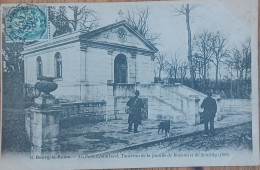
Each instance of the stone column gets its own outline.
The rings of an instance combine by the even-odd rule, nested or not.
[[[105,120],[107,121],[113,119],[115,119],[115,115],[114,102],[113,87],[113,83],[109,83],[108,81],[107,88],[107,92],[106,107],[106,114],[105,118],[106,118]]]
[[[25,119],[25,129],[28,137],[31,143],[31,156],[41,155],[43,151],[44,152],[52,153],[56,153],[60,151],[60,147],[57,142],[59,133],[59,121],[60,115],[62,111],[62,107],[59,107],[58,100],[53,97],[49,92],[56,90],[58,86],[57,84],[53,82],[53,78],[49,77],[42,77],[40,82],[37,82],[35,86],[39,91],[44,92],[41,96],[34,99],[34,106],[27,109],[25,109],[26,116]]]
[[[114,75],[114,57],[113,55],[114,51],[113,49],[109,49],[108,48],[107,53],[110,58],[110,80],[107,80],[107,86],[106,103],[106,111],[105,120],[107,121],[115,118],[114,107],[114,100],[113,91]]]
[[[32,146],[31,147],[31,154],[34,155],[41,155],[43,151],[44,152],[53,153],[51,152],[56,153],[60,151],[60,147],[57,142],[58,141],[59,129],[59,121],[60,115],[62,111],[62,107],[56,104],[54,104],[54,98],[53,98],[40,97],[35,99],[35,106],[25,110],[26,114],[26,120],[25,118],[26,124],[26,132],[30,141],[31,141]]]
[[[86,56],[87,50],[80,50],[80,80],[81,82],[85,82],[86,80]]]
[[[137,77],[136,72],[136,52],[131,52],[131,56],[129,60],[130,60],[129,65],[129,80],[131,80],[127,83],[136,83],[136,75]]]
[[[199,102],[200,100],[198,96],[194,95],[190,95],[188,101],[188,111],[186,119],[186,122],[190,125],[195,125],[200,123],[199,108]]]

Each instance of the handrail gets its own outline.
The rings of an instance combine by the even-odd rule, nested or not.
[[[61,106],[76,105],[81,105],[96,104],[106,104],[106,101],[102,100],[103,101],[96,101],[82,102],[74,102],[64,103],[60,103]]]
[[[191,88],[183,85],[181,84],[181,85],[178,86],[182,86],[180,87],[185,88],[197,94],[198,95],[205,97],[208,96],[206,94],[202,93]]]
[[[168,90],[184,98],[187,98],[187,100],[189,96],[186,96],[178,92],[174,91],[173,90],[169,88],[170,89],[167,89]],[[157,85],[160,87],[166,90],[166,88],[167,87],[165,87],[162,85]]]

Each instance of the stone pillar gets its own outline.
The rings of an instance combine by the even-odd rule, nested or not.
[[[115,119],[114,103],[113,87],[113,83],[109,83],[108,81],[107,88],[107,93],[106,108],[106,113],[105,120],[107,121],[113,119]]]
[[[85,82],[86,80],[86,55],[87,51],[85,50],[80,50],[80,80],[81,82]]]
[[[130,61],[129,64],[129,80],[131,80],[127,83],[136,83],[136,75],[137,77],[136,68],[136,52],[131,52],[131,56],[129,60]]]
[[[198,96],[194,95],[190,95],[188,101],[188,113],[185,114],[187,114],[186,121],[189,125],[195,125],[200,123],[199,108],[199,102],[200,100]]]
[[[25,109],[26,116],[25,119],[25,129],[28,137],[31,143],[31,151],[32,157],[35,153],[35,155],[41,155],[42,152],[59,152],[60,148],[57,142],[59,133],[59,121],[60,113],[62,112],[62,108],[58,105],[58,101],[49,92],[55,91],[58,87],[57,83],[53,83],[54,77],[45,77],[43,76],[38,78],[40,81],[35,84],[35,87],[42,93],[41,96],[34,99],[34,106],[28,109]]]
[[[34,102],[35,106],[25,110],[26,115],[25,122],[25,127],[27,135],[32,145],[31,146],[31,152],[32,156],[37,155],[41,155],[43,151],[44,152],[52,153],[57,153],[60,151],[60,147],[57,142],[58,141],[59,129],[59,120],[62,109],[58,104],[56,104],[57,100],[51,95],[46,95],[42,97],[35,98]]]
[[[107,121],[113,119],[114,119],[114,100],[113,91],[114,75],[114,55],[113,57],[114,50],[112,49],[108,49],[107,52],[108,56],[109,54],[110,60],[110,80],[107,80],[107,88],[106,103],[106,107],[105,120]]]

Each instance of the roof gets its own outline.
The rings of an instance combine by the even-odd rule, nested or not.
[[[80,31],[76,31],[64,34],[54,37],[48,41],[42,42],[33,43],[33,44],[25,46],[25,50],[21,53],[26,54],[32,53],[50,48],[52,48],[56,46],[60,46],[66,44],[74,42],[77,42],[86,38],[90,38],[93,37],[98,34],[118,26],[123,26],[129,30],[132,33],[137,36],[137,38],[145,44],[152,52],[156,53],[158,50],[157,48],[142,35],[125,21],[125,20],[118,22],[102,27],[92,31],[86,32],[83,31],[85,30]]]
[[[155,52],[159,51],[158,50],[155,46],[142,35],[130,25],[124,20],[118,22],[102,27],[97,29],[89,32],[84,33],[80,36],[84,37],[88,37],[89,38],[96,35],[97,34],[108,30],[115,27],[122,26],[122,25],[126,27],[129,31],[136,35],[137,35],[138,38],[143,42],[151,49]]]

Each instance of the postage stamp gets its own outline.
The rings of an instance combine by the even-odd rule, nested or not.
[[[171,167],[232,166],[259,165],[258,63],[257,0],[197,0],[174,1],[84,3],[2,4],[2,44],[1,48],[2,78],[2,121],[1,156],[0,169],[93,169],[116,168]]]
[[[19,5],[12,7],[5,7],[3,8],[3,12],[4,30],[7,36],[5,41],[25,41],[23,42],[46,40],[48,39],[48,33],[47,10],[47,6],[45,5],[23,4],[19,4]]]

